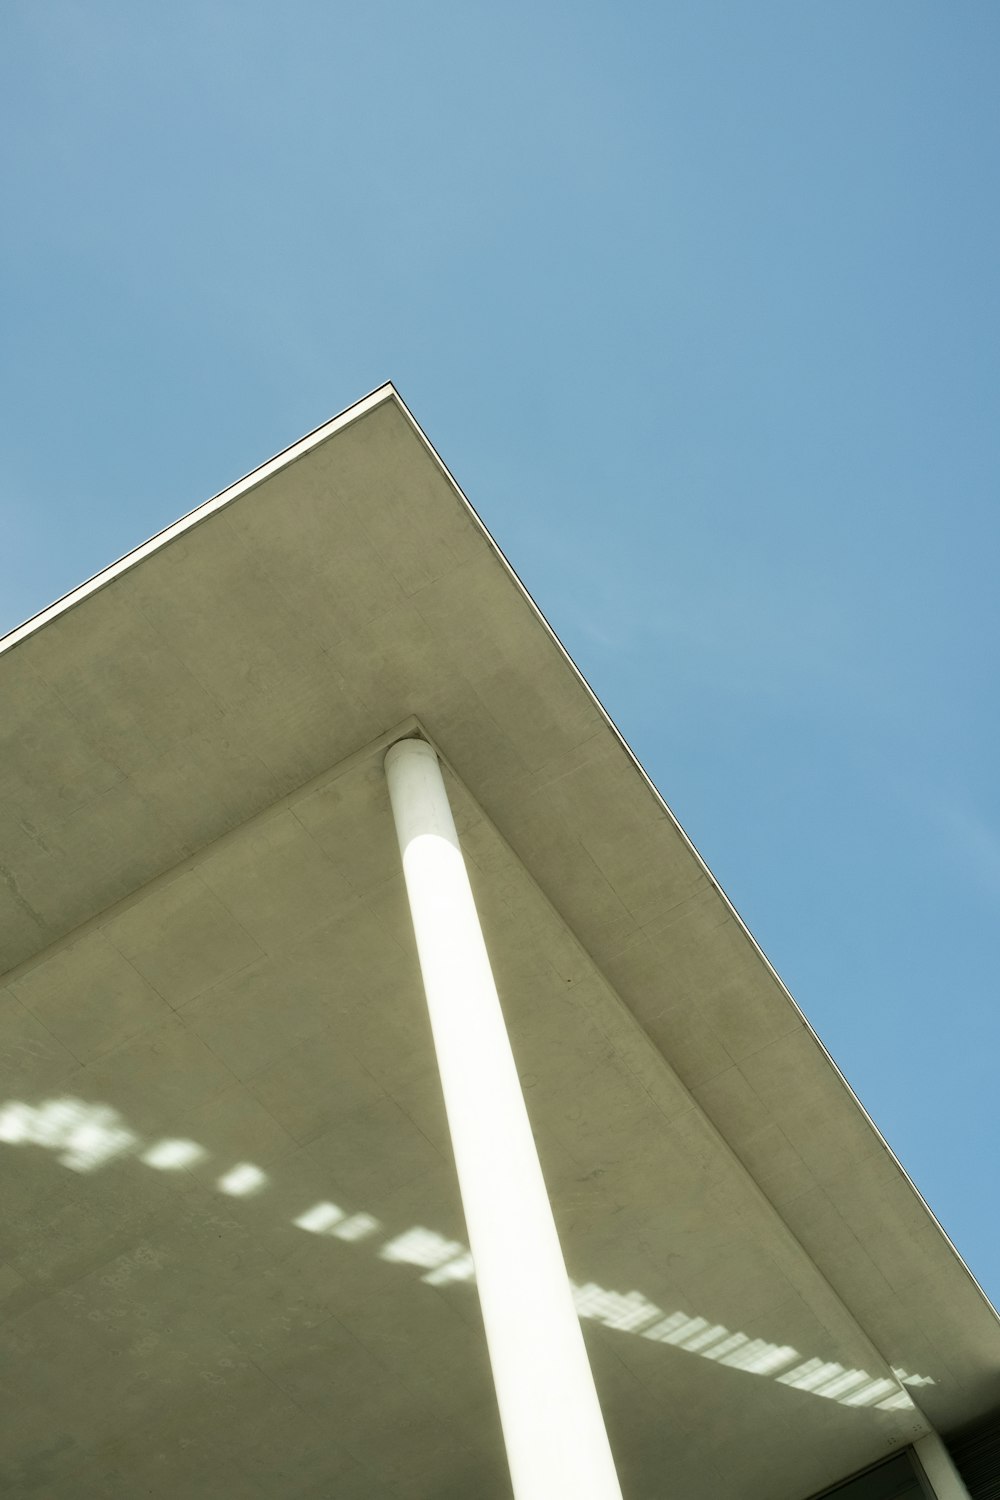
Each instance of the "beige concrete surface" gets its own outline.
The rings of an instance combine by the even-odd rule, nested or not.
[[[383,747],[415,715],[442,755],[627,1500],[661,1496],[797,1500],[934,1427],[946,1431],[999,1401],[997,1319],[390,389],[348,418],[11,643],[0,659],[0,931],[0,1151],[5,1183],[0,1249],[5,1394],[0,1466],[5,1492],[37,1496],[501,1496],[510,1494],[381,767]]]

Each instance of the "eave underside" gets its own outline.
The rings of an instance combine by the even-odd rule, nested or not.
[[[463,1237],[378,759],[385,737],[416,714],[446,760],[571,1272],[605,1310],[589,1322],[597,1379],[632,1500],[683,1471],[687,1495],[775,1495],[777,1451],[784,1448],[782,1492],[793,1500],[925,1429],[918,1410],[852,1407],[621,1327],[597,1293],[638,1291],[651,1308],[879,1378],[900,1367],[931,1382],[910,1392],[943,1431],[996,1403],[999,1341],[992,1313],[722,896],[392,394],[21,641],[0,660],[7,711],[3,774],[6,1094],[35,1108],[64,1095],[113,1109],[138,1142],[191,1138],[207,1155],[176,1173],[143,1164],[137,1144],[96,1172],[69,1169],[36,1143],[12,1153],[25,1212],[12,1215],[4,1255],[13,1283],[10,1327],[26,1353],[47,1338],[63,1366],[67,1444],[52,1455],[36,1493],[74,1493],[80,1466],[163,1445],[182,1463],[178,1422],[213,1465],[237,1465],[274,1389],[309,1423],[344,1430],[342,1492],[454,1495],[506,1492],[473,1289],[461,1278],[436,1285],[385,1246],[416,1227],[457,1245]],[[324,1200],[380,1225],[354,1242],[295,1227],[295,1216]],[[220,1201],[219,1172],[243,1161],[267,1174],[266,1191]],[[400,1417],[398,1446],[367,1454],[376,1393]],[[197,1427],[203,1386],[221,1394],[219,1437]],[[21,1386],[28,1435],[53,1393]],[[115,1373],[135,1395],[116,1407],[95,1395]]]

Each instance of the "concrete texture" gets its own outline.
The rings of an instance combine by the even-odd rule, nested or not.
[[[389,387],[34,626],[10,638],[2,657],[0,1143],[5,1176],[0,1275],[7,1354],[0,1465],[5,1493],[51,1497],[268,1496],[504,1497],[509,1489],[381,765],[383,747],[416,717],[441,751],[627,1500],[677,1493],[695,1500],[798,1500],[935,1427],[947,1431],[1000,1401],[1000,1324],[772,972]]]

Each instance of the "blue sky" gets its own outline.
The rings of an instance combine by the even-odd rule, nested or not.
[[[634,4],[287,4],[9,0],[0,23],[4,172],[0,629],[9,628],[386,378],[395,381],[988,1291],[1000,1298],[997,1227],[1000,839],[997,643],[1000,92],[996,89],[1000,12],[992,0],[941,6],[918,0]]]

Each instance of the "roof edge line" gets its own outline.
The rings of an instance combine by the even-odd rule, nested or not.
[[[146,558],[213,515],[338,432],[388,401],[395,401],[413,422],[393,383],[385,382],[255,468],[146,540],[0,638],[0,656],[12,649],[52,620],[65,613],[114,581]]]
[[[395,392],[397,404],[415,432],[495,550],[503,566],[612,732],[656,803],[661,807],[728,909],[737,926],[823,1056],[843,1088],[924,1210],[948,1249],[973,1286],[994,1319],[1000,1322],[1000,1313],[866,1107],[728,895],[605,706],[584,675],[490,530],[401,396]],[[753,1181],[757,1180],[743,1164]]]

